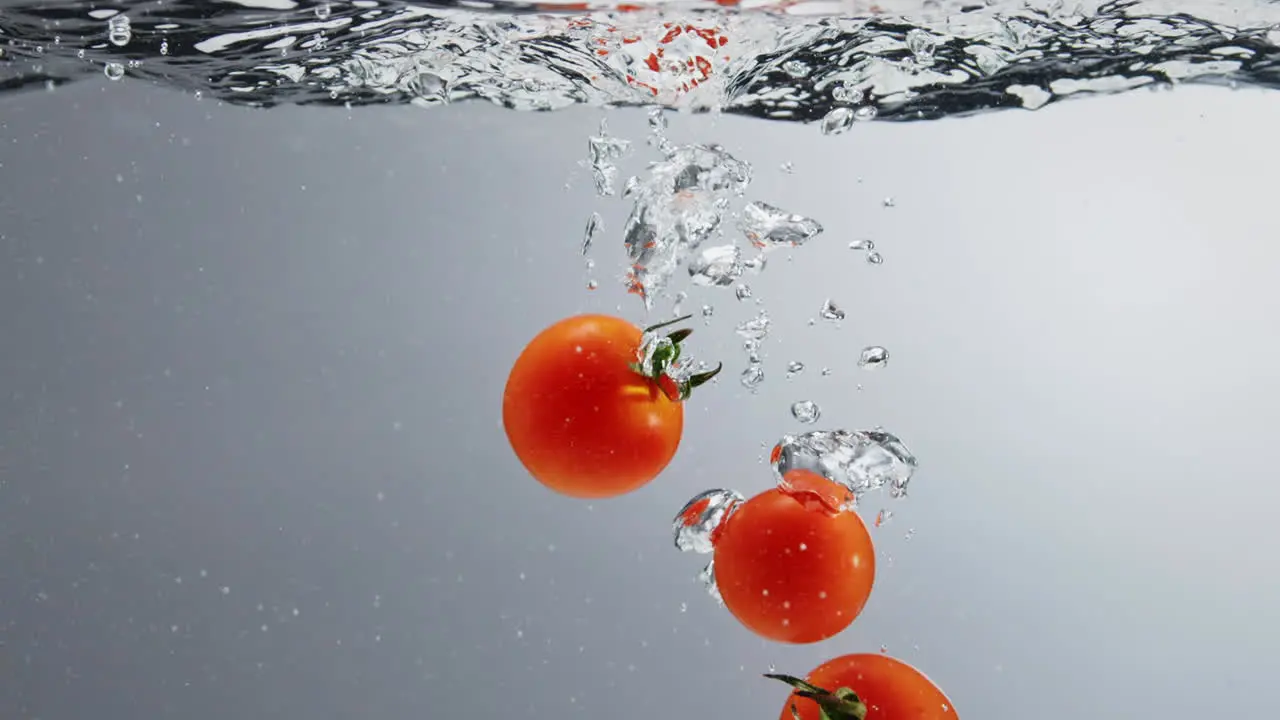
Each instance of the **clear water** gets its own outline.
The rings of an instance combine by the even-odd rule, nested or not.
[[[1186,82],[1275,86],[1280,5],[1262,0],[1222,0],[1085,2],[1000,0],[793,0],[735,5],[643,2],[633,5],[482,2],[415,3],[266,0],[191,2],[138,0],[105,4],[79,2],[13,3],[0,16],[0,89],[11,91],[73,81],[89,74],[138,78],[244,105],[409,103],[429,105],[479,98],[520,110],[553,110],[574,105],[653,105],[821,124],[823,132],[841,133],[859,121],[928,119],[1008,108],[1034,109],[1065,98]]]
[[[729,695],[773,718],[777,697],[749,685],[775,652],[787,671],[801,672],[818,660],[848,650],[878,647],[890,635],[894,654],[909,658],[923,645],[952,686],[948,690],[971,706],[1007,710],[991,717],[1028,717],[1066,675],[1034,676],[1046,653],[1078,659],[1100,652],[1075,626],[1107,627],[1147,644],[1102,646],[1111,668],[1128,668],[1138,679],[1096,682],[1098,697],[1124,697],[1129,707],[1145,707],[1145,695],[1169,692],[1168,669],[1151,658],[1177,658],[1184,647],[1214,648],[1226,632],[1194,612],[1113,600],[1123,591],[1132,597],[1177,596],[1190,575],[1201,588],[1212,561],[1186,559],[1209,546],[1175,533],[1195,524],[1165,509],[1163,534],[1113,516],[1161,515],[1150,497],[1167,497],[1165,489],[1142,496],[1122,481],[1103,487],[1103,471],[1122,466],[1131,481],[1147,461],[1202,452],[1186,463],[1199,475],[1179,486],[1185,495],[1201,487],[1202,477],[1243,476],[1239,465],[1250,453],[1222,428],[1214,446],[1188,448],[1205,427],[1166,434],[1167,445],[1134,450],[1126,427],[1111,414],[1124,415],[1127,384],[1107,398],[1121,410],[1078,409],[1058,435],[1020,435],[1038,416],[975,420],[1007,381],[1019,400],[1053,399],[1033,407],[1049,418],[1067,414],[1050,382],[1022,378],[1031,360],[1065,358],[1058,377],[1070,381],[1072,370],[1101,385],[1120,366],[1147,372],[1112,356],[1112,348],[1147,331],[1136,325],[1103,335],[1112,345],[1053,345],[1057,327],[1038,335],[1032,320],[1009,319],[1019,330],[997,353],[994,342],[963,343],[950,315],[924,331],[923,319],[943,314],[914,307],[915,326],[899,319],[912,314],[913,283],[943,285],[954,297],[930,300],[940,307],[982,294],[969,286],[946,285],[948,263],[961,264],[962,254],[934,237],[915,238],[908,219],[931,213],[945,201],[916,193],[910,178],[876,188],[901,192],[904,206],[893,195],[877,195],[869,207],[900,215],[883,223],[895,229],[867,238],[866,206],[850,221],[840,203],[816,190],[815,153],[781,161],[768,148],[715,145],[707,124],[672,111],[741,117],[760,126],[821,136],[848,135],[871,123],[937,121],[999,110],[1037,110],[1060,100],[1188,83],[1269,88],[1277,83],[1280,6],[1269,2],[1023,3],[1023,2],[789,2],[732,4],[651,3],[634,6],[459,2],[455,3],[293,2],[291,0],[249,2],[8,3],[0,10],[0,101],[19,108],[19,95],[102,81],[112,90],[143,83],[156,93],[193,95],[243,108],[422,105],[424,117],[460,111],[443,105],[482,104],[483,101],[511,110],[497,132],[516,127],[521,111],[556,111],[569,123],[575,106],[638,108],[628,124],[611,117],[569,140],[580,148],[582,177],[592,197],[535,193],[524,184],[496,184],[498,196],[540,198],[542,207],[570,206],[572,237],[554,248],[537,247],[542,256],[558,254],[586,268],[577,290],[628,293],[618,303],[619,313],[688,313],[708,328],[682,373],[707,370],[707,360],[725,360],[716,394],[693,417],[679,477],[639,510],[554,506],[532,487],[468,494],[476,483],[437,483],[427,508],[402,500],[437,482],[439,467],[471,469],[472,458],[500,456],[487,396],[480,395],[501,378],[509,358],[497,356],[525,337],[532,325],[519,314],[528,310],[492,299],[511,286],[523,287],[528,297],[545,290],[539,282],[522,280],[523,265],[498,252],[478,252],[470,234],[481,221],[446,217],[452,194],[433,186],[421,218],[412,193],[369,211],[358,181],[310,164],[311,170],[270,174],[275,183],[254,185],[255,176],[237,167],[227,174],[244,186],[204,198],[201,169],[187,167],[185,156],[157,153],[141,173],[154,173],[136,194],[130,184],[140,175],[110,147],[129,133],[105,122],[101,149],[113,166],[93,182],[131,190],[102,211],[91,202],[70,227],[96,226],[100,215],[116,221],[120,238],[158,218],[148,212],[180,214],[183,207],[204,220],[169,230],[178,248],[237,246],[244,256],[188,256],[139,241],[128,262],[111,254],[113,241],[97,242],[97,235],[62,261],[90,277],[100,270],[106,288],[140,288],[134,317],[112,318],[140,335],[148,331],[145,309],[171,303],[190,315],[249,324],[267,304],[265,330],[248,340],[227,329],[226,336],[257,347],[220,346],[221,335],[208,330],[169,330],[196,344],[203,334],[219,341],[201,347],[209,366],[193,381],[194,397],[156,400],[157,405],[179,408],[176,425],[209,412],[215,393],[233,394],[235,367],[276,363],[274,379],[243,380],[239,411],[208,421],[206,432],[250,435],[219,448],[213,440],[194,443],[206,469],[234,466],[236,451],[264,447],[274,437],[292,456],[307,457],[323,432],[301,431],[280,441],[281,428],[302,424],[299,416],[315,402],[315,418],[337,419],[328,448],[344,458],[371,449],[361,462],[353,461],[328,488],[296,479],[258,528],[245,518],[255,517],[255,507],[207,520],[217,530],[174,528],[225,496],[250,498],[262,490],[247,481],[217,477],[191,492],[204,500],[189,505],[172,500],[171,514],[150,508],[157,496],[162,506],[172,469],[136,504],[162,520],[142,534],[111,529],[110,544],[134,538],[114,577],[93,559],[103,537],[80,541],[88,550],[61,555],[66,583],[48,580],[59,541],[31,540],[8,552],[37,558],[19,572],[32,591],[14,600],[0,588],[0,612],[21,609],[70,634],[51,641],[0,627],[23,654],[26,676],[44,675],[88,696],[113,698],[114,708],[161,706],[178,716],[204,709],[211,717],[251,717],[270,704],[249,691],[281,683],[294,699],[313,691],[322,704],[342,702],[347,694],[355,706],[393,708],[375,717],[498,716],[513,709],[527,717],[646,717],[653,687],[677,688],[680,678],[698,676],[684,703],[691,714],[715,714],[719,695]],[[706,555],[718,529],[744,499],[792,469],[808,469],[838,480],[853,491],[865,521],[878,530],[896,516],[912,516],[908,488],[952,502],[995,496],[1018,510],[1026,529],[1020,536],[1001,535],[1002,519],[972,511],[956,519],[951,506],[934,505],[931,525],[923,525],[928,567],[908,557],[902,574],[889,574],[876,602],[902,611],[901,620],[882,612],[838,642],[803,656],[769,648],[747,656],[756,647],[698,587],[697,598],[672,589],[695,574],[712,598],[717,597],[714,565],[681,567],[659,553],[670,550],[671,536],[653,539],[684,498],[692,496],[669,524],[678,550]],[[65,650],[78,637],[134,638],[133,645],[155,653],[132,665],[135,679],[120,685],[144,698],[148,685],[137,677],[160,675],[173,695],[130,702],[106,691],[84,691],[82,657],[98,657],[100,666],[118,645],[89,641],[90,650]],[[413,342],[431,349],[399,366],[403,378],[446,378],[464,389],[457,399],[420,401],[415,412],[400,406],[402,388],[387,390],[384,348],[396,355],[394,336],[430,313],[431,336]],[[5,396],[39,404],[39,418],[30,427],[55,436],[60,427],[44,418],[81,413],[77,402],[127,417],[127,443],[143,440],[131,407],[157,387],[90,389],[109,396],[74,401],[72,411],[45,399],[47,380],[57,393],[58,376],[45,375]],[[258,202],[258,214],[234,226],[247,239],[228,239],[206,229],[258,198],[278,194],[282,205],[314,220],[312,242],[262,260],[257,233],[271,227],[288,236],[294,227],[272,220],[273,202]],[[22,281],[40,285],[52,298],[65,284],[82,288],[61,277],[40,281],[37,267],[59,266],[57,241],[43,247],[30,240],[41,213],[3,206],[23,232],[0,227],[8,258],[20,256]],[[407,251],[369,261],[383,251],[325,235],[325,211],[349,200],[364,217],[342,227],[356,238],[376,232],[389,215],[408,215]],[[439,699],[495,667],[501,668],[503,692],[527,693],[518,703],[503,693],[486,693],[437,714]],[[320,356],[319,380],[305,375],[315,347],[287,334],[297,326],[323,327],[316,335],[344,337],[340,351]],[[1222,350],[1227,342],[1180,350],[1183,367],[1233,362],[1246,355],[1266,365],[1266,347],[1234,357]],[[25,441],[0,438],[0,489],[24,476],[6,475],[10,464],[35,473],[47,460],[15,451]],[[538,155],[546,165],[512,152],[509,165],[559,189],[563,158]],[[1250,597],[1262,606],[1272,575],[1235,577],[1244,570],[1218,570],[1234,597]],[[145,453],[120,451],[119,462],[103,473],[122,486],[140,482],[148,471]],[[288,409],[259,427],[251,399],[301,387]],[[659,557],[642,593],[613,580],[634,556]],[[255,147],[283,165],[291,129],[274,118]],[[1269,569],[1270,554],[1249,543],[1249,523],[1218,525],[1235,540],[1234,549]],[[419,304],[378,326],[392,296],[383,283],[408,296],[409,289],[428,286]],[[1165,569],[1145,595],[1122,585],[1126,564]],[[1209,672],[1215,683],[1226,675],[1250,687],[1265,687],[1245,659]],[[23,720],[50,702],[25,689],[0,685],[0,701],[18,697]],[[285,282],[287,299],[261,300],[256,293],[292,273],[298,255],[310,261],[305,277]],[[465,331],[501,316],[482,358],[467,349]],[[173,177],[212,210],[166,204],[164,186]],[[914,528],[894,525],[876,536],[892,569],[895,553]],[[1049,464],[1074,474],[1057,489],[1027,490]],[[164,342],[135,362],[167,384],[174,372],[149,354],[163,355]],[[333,664],[313,674],[309,668],[288,672],[295,647]],[[67,516],[91,529],[111,524],[96,524],[92,497],[116,498],[117,487],[86,494],[90,512]],[[322,153],[325,142],[345,131],[339,124],[311,130],[310,154]],[[169,252],[173,265],[154,274],[133,267],[138,258]],[[794,255],[807,273],[791,273],[787,289],[762,299]],[[963,266],[995,286],[996,253]],[[869,280],[856,272],[904,257],[901,273]],[[465,253],[432,235],[419,237],[438,223],[468,241]],[[1253,515],[1252,527],[1265,527],[1266,501],[1243,508],[1198,510]],[[415,438],[396,462],[382,455],[386,436]],[[163,559],[165,539],[192,535],[206,539]],[[555,210],[539,215],[540,240],[562,234]],[[50,156],[75,159],[73,152],[36,133],[3,139],[49,142]],[[208,541],[244,542],[243,556],[227,562]],[[42,506],[58,513],[80,493],[55,484],[58,495]],[[994,317],[1019,301],[976,304],[971,316]],[[1098,536],[1102,551],[1060,549],[1081,535]],[[108,630],[81,630],[72,626],[93,607]],[[199,124],[166,105],[181,133],[200,136]],[[190,278],[219,274],[226,285],[199,294]],[[328,203],[310,206],[296,197],[328,183]],[[1130,288],[1126,281],[1074,289],[1121,296]],[[1053,256],[1068,269],[1095,263],[1106,274],[1101,251],[1089,255],[1088,262]],[[316,399],[338,385],[357,389],[332,406]],[[1245,367],[1238,375],[1257,379],[1249,392],[1265,397],[1265,373]],[[489,144],[474,140],[476,166],[494,162]],[[478,188],[468,213],[487,214],[491,200]],[[403,161],[385,150],[374,160],[344,155],[350,164]],[[993,150],[1010,165],[1002,180],[1016,181],[1030,172]],[[331,271],[349,297],[326,301]],[[1200,678],[1195,662],[1178,660],[1182,681]],[[1025,334],[1050,345],[1043,353],[1020,346]],[[260,569],[235,576],[260,552],[269,557]],[[44,297],[15,282],[6,297]],[[1184,246],[1169,255],[1219,262]],[[95,582],[109,575],[123,589],[98,592]],[[451,353],[436,347],[448,332],[461,339]],[[1192,396],[1186,372],[1169,395]],[[960,630],[931,636],[918,628],[930,623]],[[387,403],[375,409],[360,404],[361,398],[381,393]],[[863,381],[885,380],[867,401],[861,394]],[[146,434],[166,437],[156,409]],[[913,483],[919,449],[928,484]],[[1074,717],[1077,713],[1054,705],[1044,718]],[[1193,697],[1195,708],[1217,707],[1217,697]],[[410,154],[415,136],[397,135],[400,151]],[[445,306],[448,293],[484,295]],[[568,667],[588,677],[581,687],[565,677]],[[824,178],[831,184],[849,179],[827,166]],[[818,269],[801,251],[826,252]],[[1056,525],[1057,535],[1037,536],[1035,525]],[[35,183],[44,169],[34,162],[24,167]],[[82,451],[78,434],[68,442],[68,457]],[[366,413],[361,422],[347,421],[350,405]],[[276,717],[317,717],[316,707]],[[1038,257],[1013,251],[1012,267]],[[1003,209],[997,186],[987,199],[995,210]],[[1061,329],[1062,337],[1093,337],[1088,331]],[[400,193],[400,180],[379,185],[388,194]],[[1187,705],[1181,698],[1161,696],[1167,708]],[[1266,643],[1231,636],[1231,647]],[[555,313],[579,301],[547,301]],[[821,269],[840,268],[823,282],[813,280]],[[447,414],[451,426],[441,430],[429,423]],[[347,364],[365,356],[370,364],[355,372]],[[401,530],[418,524],[418,536],[406,541]],[[967,217],[971,227],[983,228],[989,217]],[[1051,619],[1068,629],[1062,634],[1047,632]],[[1040,217],[1021,219],[1029,236]],[[532,143],[512,141],[502,147],[529,150]],[[1208,321],[1189,310],[1179,322]],[[949,385],[937,378],[950,372],[963,376]],[[1035,697],[1013,701],[1017,685]],[[1014,285],[1034,300],[1035,284]],[[302,507],[292,524],[276,519]],[[510,227],[498,242],[517,245]],[[103,446],[124,447],[125,440],[98,440]],[[1068,619],[1034,613],[1045,606]],[[670,619],[678,612],[697,619],[682,623]],[[1098,398],[1077,388],[1081,404]],[[333,454],[311,470],[321,476]],[[200,359],[184,358],[185,367],[203,367]],[[99,362],[126,377],[109,357]],[[316,321],[310,301],[326,308]],[[217,147],[202,161],[216,166]],[[212,597],[225,605],[195,607]],[[989,626],[969,619],[989,613]],[[633,702],[619,712],[618,695]],[[935,359],[936,345],[953,349]],[[1243,210],[1223,222],[1253,216]],[[133,340],[120,341],[126,359]],[[458,269],[437,270],[459,258]],[[64,200],[75,206],[82,198],[69,194]],[[1125,266],[1146,269],[1145,258]],[[680,658],[660,656],[679,647]],[[249,278],[239,287],[225,278]],[[996,477],[998,489],[980,484]]]

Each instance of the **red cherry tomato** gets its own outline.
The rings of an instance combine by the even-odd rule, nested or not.
[[[725,523],[715,541],[713,558],[716,583],[727,609],[747,628],[766,639],[790,643],[813,643],[827,639],[846,629],[862,611],[874,585],[875,561],[873,543],[861,518],[854,511],[840,509],[850,498],[849,490],[812,472],[797,469],[788,474],[790,490],[770,489],[748,499]]]
[[[832,694],[843,687],[853,691],[864,708],[863,720],[959,720],[954,706],[943,692],[922,673],[904,662],[883,654],[848,654],[832,659],[814,669],[804,681]],[[820,720],[819,705],[813,700],[793,693],[784,705],[779,720],[795,720],[792,710],[793,704],[801,720]],[[858,717],[856,708],[852,715]]]
[[[503,425],[511,446],[521,463],[540,482],[559,493],[580,498],[606,498],[630,492],[650,482],[670,463],[680,443],[683,426],[683,399],[693,387],[710,378],[710,373],[677,382],[664,372],[678,359],[678,347],[689,331],[668,334],[673,341],[653,373],[647,376],[636,366],[643,330],[622,319],[601,315],[579,315],[557,322],[539,333],[522,351],[508,376],[503,399]]]

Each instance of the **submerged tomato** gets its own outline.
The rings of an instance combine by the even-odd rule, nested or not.
[[[943,692],[922,673],[904,662],[883,654],[864,653],[844,655],[830,660],[811,671],[804,682],[833,695],[842,688],[851,690],[857,700],[846,699],[840,706],[829,708],[828,715],[834,720],[959,720],[954,706]],[[798,689],[789,697],[782,710],[779,720],[795,720],[792,705],[798,713],[800,720],[820,720],[819,701],[804,696],[805,691]],[[785,677],[770,675],[775,678],[795,683]]]
[[[861,518],[854,511],[840,509],[850,498],[849,490],[810,471],[798,470],[788,473],[789,490],[769,489],[749,499],[726,521],[714,544],[714,570],[716,583],[727,609],[745,626],[766,639],[791,643],[813,643],[827,639],[846,629],[861,612],[871,592],[876,572],[873,543]]]
[[[562,494],[582,498],[603,498],[624,494],[647,484],[666,467],[679,447],[683,428],[683,400],[691,388],[711,377],[707,373],[678,383],[664,372],[679,352],[671,349],[651,375],[644,375],[636,365],[644,331],[623,319],[601,315],[579,315],[557,322],[541,332],[523,350],[509,374],[503,397],[503,425],[512,448],[524,467],[541,483]],[[670,334],[676,350],[689,331]]]

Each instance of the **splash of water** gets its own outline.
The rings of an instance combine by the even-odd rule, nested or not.
[[[662,2],[616,5],[606,3],[443,1],[438,2],[254,0],[120,0],[108,6],[85,1],[29,1],[0,10],[0,93],[106,75],[145,80],[242,105],[411,103],[425,106],[481,98],[517,110],[552,110],[573,105],[654,105],[820,123],[825,133],[844,132],[861,120],[917,120],[1010,107],[1034,109],[1064,98],[1185,82],[1280,86],[1280,4],[1263,0],[1081,0],[721,0],[717,3]]]

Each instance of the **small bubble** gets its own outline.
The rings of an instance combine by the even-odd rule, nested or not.
[[[780,169],[783,173],[790,174],[794,173],[794,167],[792,162],[788,161],[781,164]]]
[[[679,612],[684,613],[688,612],[687,611],[688,607],[686,602],[681,602],[679,606]]]
[[[764,255],[760,254],[755,257],[745,260],[743,264],[745,269],[758,274],[766,268],[767,261]]]
[[[121,47],[128,45],[132,37],[131,24],[129,18],[124,15],[115,15],[108,22],[108,38],[110,43],[116,46]]]
[[[870,239],[860,239],[849,243],[849,249],[857,251],[869,251],[874,250],[874,242]]]
[[[820,409],[815,402],[806,400],[793,403],[791,407],[791,413],[795,419],[802,423],[811,424],[817,421],[821,415]]]
[[[786,368],[787,377],[790,378],[802,372],[805,367],[803,363],[797,360],[790,361]]]
[[[874,526],[878,528],[882,526],[891,520],[893,516],[893,512],[886,509],[881,509],[877,515],[874,522]]]
[[[589,290],[596,290],[598,287],[598,281],[591,279],[586,284],[586,288]]]
[[[923,66],[933,65],[937,39],[926,31],[916,28],[907,33],[907,47],[913,55],[915,62]]]
[[[314,13],[317,18],[321,20],[326,20],[331,16],[332,8],[330,4],[326,2],[315,7]]]
[[[739,301],[746,300],[752,297],[752,292],[749,286],[745,284],[738,284],[735,289],[735,296]]]
[[[865,105],[858,108],[854,111],[854,120],[860,122],[866,122],[875,119],[878,114],[878,108],[873,105]]]
[[[123,65],[117,62],[109,62],[104,65],[104,74],[110,81],[119,81],[125,76],[125,69]]]
[[[868,346],[862,350],[858,362],[859,367],[871,370],[883,368],[887,363],[889,356],[887,349],[881,346]]]
[[[743,386],[754,391],[764,380],[764,373],[762,367],[758,364],[752,364],[746,368],[741,375],[740,381]]]
[[[867,263],[874,265],[879,265],[883,264],[883,259],[882,255],[878,252],[870,252],[866,257]]]
[[[221,594],[225,595],[229,595],[230,591],[230,587],[228,586],[222,586],[220,589]]]
[[[820,312],[820,318],[831,321],[839,321],[845,319],[846,315],[845,311],[838,306],[832,299],[827,299],[824,304]]]
[[[787,74],[794,78],[802,78],[806,76],[810,73],[810,67],[802,61],[792,59],[782,64],[782,68]]]
[[[821,370],[821,375],[823,376],[827,376],[831,375],[832,370],[828,367],[823,367]]]
[[[896,207],[896,202],[894,198],[890,196],[883,199],[882,203],[885,208],[891,208]]]
[[[904,540],[910,540],[914,537],[915,532],[914,528],[907,530],[904,536]]]
[[[825,135],[837,135],[845,132],[851,127],[854,121],[854,113],[850,108],[841,106],[833,109],[825,115],[821,122],[821,132]]]
[[[841,84],[833,88],[832,93],[832,97],[836,102],[853,104],[861,101],[863,94],[860,90]]]
[[[705,318],[711,318],[714,314],[714,307],[710,305],[703,305],[701,311],[702,316]]]
[[[86,55],[85,50],[83,49],[78,49],[76,55],[78,59],[84,59]]]
[[[163,55],[169,55],[169,46],[167,40],[162,40],[160,47],[160,53]]]

